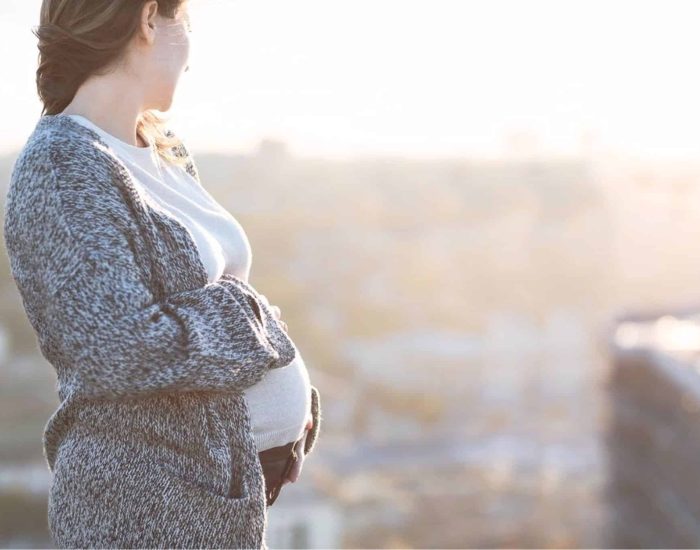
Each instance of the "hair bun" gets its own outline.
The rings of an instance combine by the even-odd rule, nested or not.
[[[62,36],[72,37],[71,33],[55,23],[50,22],[48,23],[43,23],[37,26],[34,34],[41,40],[50,40],[55,37]]]
[[[91,41],[83,39],[55,23],[43,23],[37,27],[37,29],[34,34],[36,35],[40,42],[40,49],[42,44],[54,44],[58,42],[66,42],[74,44],[78,44],[89,47],[92,45]]]

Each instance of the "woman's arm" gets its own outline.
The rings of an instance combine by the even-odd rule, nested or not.
[[[307,432],[303,448],[304,454],[308,454],[313,449],[320,430],[321,416],[320,393],[316,387],[311,385],[311,406],[310,408],[311,426]],[[281,325],[283,331],[287,333],[287,326],[281,319],[281,310],[278,306],[270,304],[269,300],[264,294],[256,292],[256,296],[270,323],[273,318]],[[228,274],[224,274],[222,278],[238,285],[242,284],[236,276]]]
[[[5,240],[13,274],[44,356],[58,367],[60,381],[93,398],[119,398],[159,392],[204,390],[209,391],[241,391],[262,379],[270,368],[282,367],[292,361],[295,355],[293,344],[281,334],[266,334],[251,309],[240,302],[246,298],[222,280],[156,301],[141,272],[135,256],[129,226],[132,215],[107,167],[100,164],[51,163],[53,157],[41,158],[42,154],[31,163],[16,162],[6,203]]]

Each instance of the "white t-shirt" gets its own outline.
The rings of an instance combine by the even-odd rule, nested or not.
[[[216,280],[224,273],[229,273],[247,281],[251,270],[252,251],[244,229],[235,218],[208,193],[184,168],[164,161],[157,153],[154,145],[140,147],[129,144],[108,133],[88,119],[80,115],[70,114],[73,119],[98,133],[116,153],[133,175],[137,188],[189,229],[198,248],[202,262],[206,268],[210,283]],[[270,370],[262,380],[244,391],[249,406],[258,452],[297,440],[303,435],[306,423],[311,419],[311,389],[308,371],[298,349],[294,362],[282,368]]]

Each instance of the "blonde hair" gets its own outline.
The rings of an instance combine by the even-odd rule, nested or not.
[[[43,0],[40,15],[40,23],[32,32],[38,38],[39,60],[36,76],[37,91],[43,105],[42,114],[53,115],[62,112],[72,100],[80,86],[93,74],[100,74],[122,57],[127,45],[138,29],[143,5],[146,0]],[[181,140],[165,127],[165,121],[152,110],[146,110],[137,121],[137,132],[156,146],[159,155],[166,160],[175,164],[184,165],[187,160],[181,153],[173,151],[183,146]],[[188,0],[158,0],[158,13],[164,17],[175,18],[180,8]]]

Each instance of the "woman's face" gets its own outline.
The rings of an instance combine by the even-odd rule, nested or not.
[[[168,111],[172,103],[179,78],[188,67],[190,47],[190,21],[187,0],[181,4],[175,18],[163,17],[157,13],[157,2],[153,0],[145,3],[142,14],[141,35],[142,40],[139,41],[138,58],[134,60],[140,84],[144,87],[144,109],[156,109],[163,112]]]

